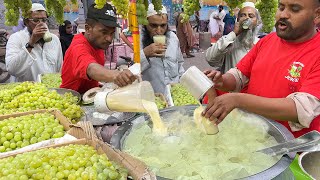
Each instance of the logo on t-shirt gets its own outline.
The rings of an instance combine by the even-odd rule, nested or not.
[[[298,82],[300,77],[301,77],[301,72],[304,66],[305,65],[300,62],[293,62],[293,63],[288,70],[289,75],[287,76],[285,76],[285,78],[292,82]]]

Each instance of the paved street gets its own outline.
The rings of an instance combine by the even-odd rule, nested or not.
[[[210,65],[206,62],[205,57],[205,52],[199,52],[195,53],[192,53],[196,56],[192,58],[186,58],[185,56],[184,61],[185,59],[184,65],[183,65],[185,69],[189,68],[189,67],[194,65],[195,66],[197,67],[202,71],[210,68]]]

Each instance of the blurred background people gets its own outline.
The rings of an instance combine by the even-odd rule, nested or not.
[[[69,20],[65,20],[63,25],[59,26],[59,30],[60,40],[63,56],[66,54],[65,53],[69,47],[71,43],[74,36],[73,33],[73,28],[71,22]]]

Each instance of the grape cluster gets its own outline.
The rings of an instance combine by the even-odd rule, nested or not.
[[[71,144],[71,145],[55,148],[43,149],[39,150],[16,155],[18,156],[0,159],[0,180],[15,179],[25,180],[30,179],[66,179],[70,180],[81,179],[85,180],[90,179],[104,180],[108,179],[113,180],[127,180],[127,170],[109,161],[107,156],[104,154],[99,155],[93,147],[86,145],[81,145]]]
[[[196,11],[200,10],[200,5],[198,0],[184,0],[183,3],[184,13],[181,14],[182,18],[183,16],[182,22],[186,22],[189,21],[190,15],[191,17],[194,13]]]
[[[6,18],[5,25],[8,26],[14,26],[18,25],[19,13],[20,15],[19,10],[18,1],[16,0],[4,0],[4,5],[6,10],[5,15],[5,20]]]
[[[136,3],[136,10],[138,22],[139,24],[146,25],[148,24],[147,15],[148,3],[145,3],[146,0],[137,0]]]
[[[24,112],[32,110],[41,109],[47,109],[54,108],[58,109],[67,117],[72,120],[73,123],[76,123],[80,119],[83,114],[81,107],[75,104],[75,98],[71,98],[71,94],[66,94],[63,96],[59,95],[56,91],[49,91],[43,84],[37,83],[28,82],[24,82],[11,89],[7,89],[0,91],[0,114],[11,114],[15,112]]]
[[[176,84],[171,87],[171,93],[173,100],[174,105],[177,106],[189,105],[194,104],[198,104],[197,98],[196,100],[190,93],[189,93],[185,87],[180,84]]]
[[[43,74],[41,78],[41,83],[45,84],[47,86],[45,87],[52,88],[59,88],[62,82],[61,75],[62,74],[56,73],[51,73],[49,74]]]
[[[278,6],[278,1],[276,0],[260,0],[256,5],[256,7],[259,11],[260,12],[263,24],[263,26],[262,31],[268,33],[272,31],[275,24],[275,16]]]
[[[59,124],[59,120],[55,119],[54,115],[47,113],[35,113],[37,114],[32,114],[13,118],[13,117],[0,121],[0,127],[1,131],[0,136],[0,152],[6,152],[24,147],[30,144],[32,144],[53,138],[58,138],[64,136],[65,132],[63,126]]]
[[[231,15],[233,15],[233,9],[237,8],[237,7],[241,8],[241,4],[245,2],[245,0],[225,0],[225,1],[227,4],[229,8]]]
[[[162,0],[152,0],[152,3],[154,6],[155,11],[160,12],[162,9]]]
[[[112,4],[116,7],[117,14],[121,15],[123,19],[126,19],[128,17],[129,7],[129,0],[111,0]]]
[[[155,102],[158,108],[158,109],[162,109],[166,108],[166,102],[164,100],[157,96],[155,96]]]
[[[95,8],[100,9],[102,9],[106,3],[108,1],[106,0],[95,0],[95,5],[96,3]]]
[[[67,5],[66,0],[45,0],[46,9],[48,13],[48,14],[53,16],[58,24],[63,24],[64,20],[64,16],[63,15],[64,11],[64,7]]]
[[[13,88],[22,83],[9,83],[7,84],[0,84],[0,92],[2,90],[9,89]]]

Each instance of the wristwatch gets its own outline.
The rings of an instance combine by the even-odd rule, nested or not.
[[[34,48],[34,46],[33,46],[28,43],[24,46],[27,48]]]

